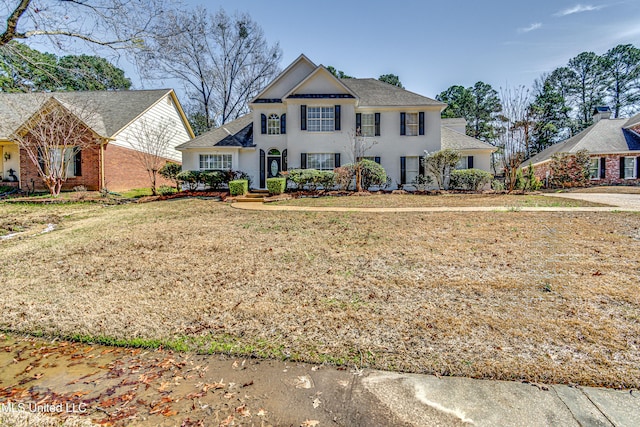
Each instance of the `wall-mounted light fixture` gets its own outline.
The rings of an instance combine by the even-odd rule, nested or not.
[[[8,161],[11,157],[10,153],[9,152],[5,152],[4,155],[5,162],[6,161]]]

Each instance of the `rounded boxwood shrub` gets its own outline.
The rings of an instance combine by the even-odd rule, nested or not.
[[[247,193],[248,191],[248,180],[234,180],[229,182],[229,190],[231,195],[234,196],[243,195]]]
[[[485,185],[491,182],[493,175],[486,171],[478,169],[464,169],[460,170],[453,170],[450,174],[450,187],[454,189],[465,190],[478,191]]]
[[[160,196],[165,196],[174,194],[178,192],[178,190],[174,187],[166,185],[162,185],[158,187],[157,192]]]
[[[284,193],[286,186],[286,178],[267,178],[266,183],[268,191],[270,195],[278,195]]]

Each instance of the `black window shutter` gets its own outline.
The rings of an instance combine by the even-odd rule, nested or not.
[[[306,169],[307,167],[307,154],[305,153],[301,153],[301,169]]]
[[[380,118],[381,120],[380,113],[376,113],[374,114],[375,124],[375,136],[380,136],[381,134],[380,127],[381,129],[380,122]]]
[[[424,135],[425,133],[424,112],[419,112],[419,135]]]
[[[419,159],[419,174],[423,176],[426,176],[424,164],[425,156],[420,156]]]
[[[282,151],[282,169],[283,171],[287,171],[287,149],[286,149]]]
[[[266,134],[267,132],[267,118],[265,114],[261,114],[261,134]]]
[[[640,156],[639,156],[637,157],[636,158],[636,179],[640,179]]]
[[[400,166],[401,184],[406,184],[406,157],[400,157]]]
[[[307,106],[305,105],[301,105],[301,118],[300,116],[301,124],[301,130],[307,130]]]
[[[624,157],[620,157],[619,160],[619,170],[620,168],[619,177],[620,179],[624,179],[625,177],[624,165],[625,159]]]
[[[341,106],[339,105],[335,105],[334,108],[334,123],[335,127],[334,127],[337,131],[341,130]]]
[[[336,168],[340,167],[340,153],[335,153],[334,156],[334,168]]]
[[[362,121],[361,119],[362,115],[361,113],[356,113],[356,135],[361,135],[362,133],[362,128],[361,130],[362,123],[361,125]]]
[[[606,157],[601,157],[600,160],[600,174],[599,172],[600,179],[605,179],[606,177]]]
[[[280,118],[280,133],[282,134],[286,134],[286,114],[282,114]]]
[[[403,111],[401,114],[400,112],[400,135],[406,135],[406,115]]]
[[[469,169],[473,169],[474,167],[474,156],[468,156],[467,159],[467,168]]]
[[[374,157],[374,161],[378,164],[381,164],[381,158],[379,157]]]
[[[75,153],[74,160],[74,175],[77,176],[82,176],[82,150],[78,149],[79,150]]]
[[[266,184],[266,180],[265,161],[265,151],[262,149],[260,149],[260,163],[259,167],[260,173],[260,188],[265,188]]]

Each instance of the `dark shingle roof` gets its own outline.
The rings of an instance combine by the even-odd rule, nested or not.
[[[555,144],[549,147],[525,162],[535,164],[549,160],[555,153],[575,153],[580,150],[585,149],[591,153],[595,154],[602,153],[616,153],[636,150],[636,142],[631,132],[625,131],[623,129],[626,119],[603,119],[592,125],[576,135],[563,142]]]
[[[193,148],[207,148],[216,146],[221,147],[253,147],[253,129],[252,114],[249,113],[231,122],[225,124],[217,128],[204,133],[192,140],[175,147],[178,150]]]
[[[160,89],[158,90],[105,91],[69,92],[39,93],[0,93],[0,138],[7,138],[23,124],[26,119],[34,114],[43,104],[47,99],[54,98],[72,111],[76,108],[88,108],[94,115],[89,124],[95,132],[104,137],[112,137],[124,127],[171,91],[171,89]]]
[[[359,107],[378,106],[405,106],[409,107],[414,106],[439,106],[443,108],[447,105],[435,100],[406,90],[372,78],[364,79],[341,79],[341,82],[359,97]]]

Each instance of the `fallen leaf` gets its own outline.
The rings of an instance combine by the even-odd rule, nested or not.
[[[315,400],[314,398],[313,404],[313,408],[315,409],[319,407],[321,403],[320,399],[316,398]]]
[[[257,413],[256,415],[261,417],[266,416],[267,411],[266,411],[262,408],[260,408]]]
[[[306,419],[301,425],[301,427],[313,427],[319,425],[319,421],[317,420],[310,420]]]
[[[221,422],[220,425],[222,427],[231,425],[231,424],[233,421],[234,417],[233,415],[229,415],[226,419]]]
[[[235,410],[235,412],[240,414],[244,417],[250,417],[251,415],[249,409],[246,408],[246,405],[244,405],[237,407]]]

